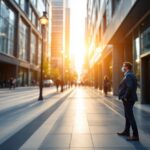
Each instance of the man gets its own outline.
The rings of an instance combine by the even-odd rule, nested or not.
[[[13,87],[15,90],[16,84],[16,78],[14,78],[12,82]]]
[[[11,91],[11,89],[13,85],[13,78],[12,76],[9,80],[9,88]]]
[[[137,80],[133,72],[132,71],[132,64],[128,62],[124,62],[123,65],[122,69],[121,69],[124,74],[124,77],[120,84],[119,89],[119,100],[120,98],[123,102],[125,117],[126,122],[125,124],[125,128],[123,132],[116,133],[120,136],[129,136],[127,140],[130,141],[139,141],[139,136],[137,127],[133,112],[133,107],[135,103],[137,100],[137,96],[136,92],[137,88]],[[131,137],[130,134],[130,126],[131,126],[133,131],[133,135]]]
[[[59,88],[60,82],[60,80],[58,79],[56,79],[55,83],[57,91],[57,93]]]

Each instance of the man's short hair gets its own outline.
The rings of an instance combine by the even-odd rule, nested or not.
[[[132,63],[128,62],[125,62],[123,63],[125,66],[126,67],[130,70],[132,70]]]

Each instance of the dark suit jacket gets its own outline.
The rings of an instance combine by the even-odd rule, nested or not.
[[[132,74],[134,73],[130,71],[126,73],[124,77],[119,86],[119,91],[118,89],[119,93],[119,99],[123,99],[121,100],[127,99],[129,101],[137,101],[137,96],[136,92],[137,88],[137,80],[134,74]]]

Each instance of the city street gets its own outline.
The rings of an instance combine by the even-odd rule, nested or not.
[[[69,89],[62,93],[57,93],[55,88],[44,88],[44,101],[37,101],[38,97],[38,88],[34,87],[29,88],[19,88],[13,91],[6,90],[0,91],[0,138],[0,150],[15,150],[19,149],[24,150],[38,150],[36,149],[45,150],[105,150],[109,149],[114,150],[126,149],[130,150],[136,149],[143,150],[150,149],[150,141],[149,143],[150,135],[150,114],[148,111],[144,111],[138,107],[135,107],[134,110],[137,122],[139,129],[140,138],[140,142],[128,142],[125,137],[119,137],[116,133],[123,130],[124,126],[124,122],[123,111],[122,103],[111,96],[105,97],[92,88],[86,87],[80,87]]]
[[[0,0],[0,150],[123,150],[150,150],[150,0],[46,0]]]

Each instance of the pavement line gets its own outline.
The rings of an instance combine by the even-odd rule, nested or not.
[[[14,150],[19,149],[31,136],[43,123],[44,122],[54,113],[52,112],[55,112],[60,105],[61,107],[61,105],[72,92],[72,90],[64,96],[51,107],[49,108],[36,118],[24,127],[19,131],[4,142],[1,144],[0,145],[0,150],[10,150],[8,149]]]
[[[110,109],[115,113],[119,115],[120,117],[124,119],[123,115],[121,114],[110,106],[103,101],[101,102]],[[98,101],[100,102],[101,101],[97,100]]]
[[[98,102],[101,102],[111,110],[115,113],[119,115],[120,117],[124,119],[123,115],[119,113],[119,112],[115,110],[110,106],[103,101],[105,100],[101,101],[100,101],[97,99]],[[97,93],[93,91],[94,94],[98,94]],[[100,96],[99,94],[98,96]]]
[[[25,101],[25,100],[16,105],[12,105],[10,108],[10,106],[2,109],[0,111],[0,116],[2,116],[6,113],[10,113],[14,111],[14,109],[18,111],[19,110],[25,107],[29,107],[28,106],[33,104],[37,102],[37,98],[34,97],[32,100]],[[50,93],[52,94],[48,94],[43,97],[50,98],[51,98],[55,96],[57,94],[54,93]]]
[[[65,110],[69,102],[70,101],[66,101],[57,109],[58,110],[54,112],[42,125],[27,141],[21,146],[20,150],[31,149],[31,147],[35,149],[40,149],[40,148],[42,144],[45,139],[46,136],[48,135],[52,128],[55,124],[57,120],[61,117],[61,115]],[[35,140],[36,144],[34,142]]]

